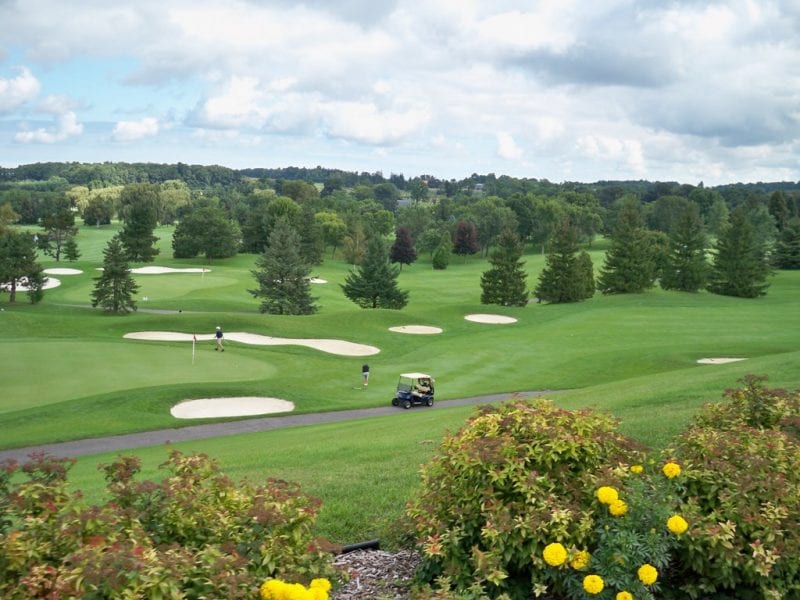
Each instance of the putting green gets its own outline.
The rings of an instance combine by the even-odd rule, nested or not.
[[[170,384],[263,379],[272,376],[277,369],[262,358],[229,351],[223,354],[214,352],[211,344],[198,344],[194,365],[192,361],[191,345],[170,346],[131,344],[125,341],[109,342],[38,340],[34,342],[21,342],[0,346],[0,364],[25,364],[26,369],[12,369],[4,374],[3,393],[0,397],[0,413],[50,404],[75,398],[128,389]]]

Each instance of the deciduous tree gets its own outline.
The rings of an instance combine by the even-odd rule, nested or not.
[[[462,256],[472,255],[478,252],[480,248],[476,229],[474,224],[468,221],[461,220],[456,224],[455,239],[453,245],[453,250],[455,254]]]
[[[223,210],[217,207],[205,207],[196,210],[184,216],[175,228],[172,243],[174,258],[192,258],[201,253],[208,260],[218,258],[227,258],[237,255],[241,234],[238,224],[228,218]]]
[[[38,242],[39,248],[47,255],[52,257],[59,263],[66,244],[76,236],[78,230],[75,224],[75,213],[71,210],[70,201],[66,198],[60,198],[53,202],[43,215],[41,219],[40,224],[44,231]]]
[[[390,250],[390,260],[394,263],[399,263],[402,271],[402,264],[409,265],[416,261],[417,255],[412,237],[410,231],[404,227],[399,227],[396,231],[395,240]]]
[[[18,232],[11,229],[7,229],[0,234],[0,284],[4,284],[1,289],[9,293],[9,302],[13,304],[16,300],[17,285],[22,282],[27,286],[30,303],[37,303],[43,296],[42,290],[44,279],[42,268],[36,260],[36,245],[31,235],[26,232]]]

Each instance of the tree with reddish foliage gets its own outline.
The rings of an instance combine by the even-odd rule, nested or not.
[[[409,229],[405,227],[398,227],[396,231],[396,238],[390,250],[390,260],[394,263],[400,263],[402,269],[403,264],[409,265],[416,261],[417,255],[412,237]]]
[[[461,220],[457,223],[453,250],[455,254],[463,256],[475,254],[480,250],[480,246],[475,225],[470,222]]]

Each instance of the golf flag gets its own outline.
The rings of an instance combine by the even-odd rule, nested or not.
[[[195,358],[195,351],[196,343],[197,339],[195,334],[193,334],[192,345],[192,364],[194,364]]]

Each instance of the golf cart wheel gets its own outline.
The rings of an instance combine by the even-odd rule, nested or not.
[[[398,402],[397,398],[393,398],[391,402],[392,406],[398,406]]]
[[[407,400],[404,400],[402,405],[404,409],[409,409],[411,408],[411,404],[410,400],[406,399]]]
[[[429,407],[433,406],[434,401],[432,397],[426,400],[426,405]]]

